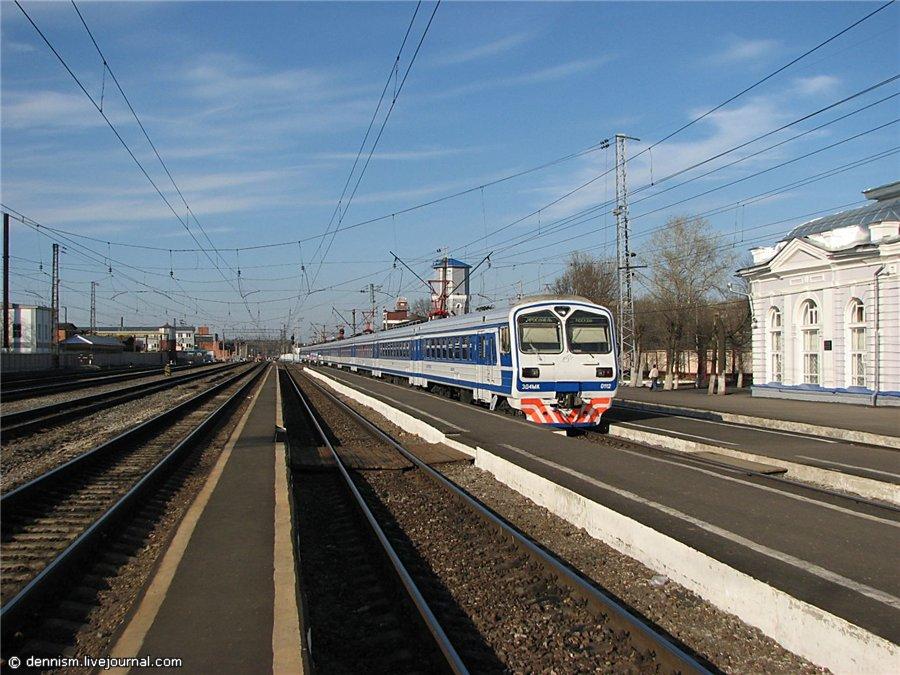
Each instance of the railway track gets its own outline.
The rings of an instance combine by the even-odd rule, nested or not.
[[[610,436],[606,433],[610,420],[604,417],[597,429],[578,430],[575,435],[585,438],[596,444],[615,449],[625,449],[648,454],[664,455],[672,460],[685,465],[702,465],[710,468],[732,473],[736,468],[727,462],[672,450],[659,446],[645,444]],[[776,485],[780,489],[788,490],[797,489],[845,502],[849,502],[863,508],[900,512],[900,507],[886,502],[861,496],[850,492],[844,492],[813,483],[790,478],[780,475],[760,472],[744,467],[741,472],[762,482]],[[505,406],[498,406],[494,411],[482,406],[478,406],[479,410],[489,414],[516,418],[525,423],[525,418],[521,411]],[[420,393],[442,399],[448,399],[465,406],[449,389],[441,388],[433,391],[416,388]],[[383,381],[398,387],[411,388],[409,384],[399,378],[382,378],[377,381]],[[353,375],[369,378],[373,377],[364,371],[359,371]],[[317,366],[318,371],[325,370],[324,374],[328,375],[327,370],[336,370],[332,367]],[[339,374],[349,372],[340,369],[336,369]],[[747,426],[733,423],[735,427]]]
[[[344,484],[350,490],[400,577],[448,668],[458,671],[626,670],[644,672],[709,672],[710,667],[538,546],[311,379],[293,372],[284,379],[306,410],[323,442],[331,451]],[[412,467],[408,470],[351,471],[343,464],[340,429],[349,421],[366,431],[378,443],[393,449]],[[314,638],[311,651],[316,660],[316,642]]]
[[[116,367],[100,368],[93,370],[62,370],[15,372],[4,374],[4,386],[11,388],[19,388],[43,384],[47,384],[106,376],[129,372],[133,373],[138,370],[157,370],[157,367],[140,367],[126,366],[124,367]]]
[[[107,547],[115,534],[126,527],[131,516],[152,501],[153,495],[189,454],[225,418],[266,370],[263,366],[239,372],[161,414],[142,423],[70,461],[0,497],[0,538],[3,548],[0,619],[5,657],[26,644],[36,642],[44,631],[58,627],[59,619],[47,619],[48,607],[57,608],[57,595],[76,579],[84,565],[99,558],[115,563],[122,554]]]
[[[101,374],[71,378],[65,378],[59,381],[36,384],[32,381],[6,382],[0,391],[0,402],[8,402],[65,392],[80,389],[100,386],[164,373],[162,366],[148,369],[131,370],[114,374]],[[173,372],[194,368],[195,366],[188,365],[172,367]]]
[[[4,414],[0,418],[0,441],[4,442],[40,431],[82,417],[96,411],[117,405],[190,382],[226,372],[233,368],[238,364],[227,364],[218,368],[204,369],[199,372],[191,372],[156,382],[138,384],[42,406]]]

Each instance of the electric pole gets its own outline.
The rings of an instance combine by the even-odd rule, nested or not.
[[[616,134],[616,206],[615,210],[617,238],[616,243],[618,275],[618,324],[620,368],[624,364],[626,355],[630,361],[631,379],[634,384],[638,375],[635,370],[638,366],[636,362],[637,347],[632,284],[632,273],[631,254],[629,242],[629,229],[626,178],[626,140],[640,140],[623,134]]]
[[[9,214],[4,212],[3,217],[3,323],[3,349],[8,352],[10,351],[10,321],[9,310],[10,306],[9,301]]]
[[[95,335],[96,329],[96,287],[98,283],[94,281],[91,281],[90,315],[90,333]]]
[[[357,311],[355,308],[351,310],[352,316],[352,335],[356,335],[357,330],[356,311]]]
[[[58,337],[59,325],[59,287],[60,283],[59,276],[59,244],[54,243],[52,247],[52,270],[51,293],[51,317],[53,329],[52,341],[55,346],[54,352],[55,356],[56,366],[58,366],[59,350],[59,341]]]

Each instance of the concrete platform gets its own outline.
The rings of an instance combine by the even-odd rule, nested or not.
[[[271,367],[204,487],[188,511],[136,611],[111,653],[119,658],[145,655],[183,659],[182,667],[171,672],[211,673],[220,672],[302,672],[299,615],[297,611],[294,550],[291,544],[291,520],[283,443],[275,441],[278,390],[275,369]]]
[[[682,387],[676,390],[650,390],[644,387],[621,387],[618,392],[614,405],[624,406],[680,414],[686,416],[752,425],[764,425],[770,428],[821,436],[846,441],[900,448],[900,410],[891,407],[875,408],[857,405],[752,397],[749,389],[733,390],[723,396],[708,396],[705,389]]]
[[[342,392],[377,410],[391,408],[407,428],[429,440],[442,434],[431,421],[437,419],[455,429],[450,444],[475,456],[476,466],[617,549],[672,578],[713,603],[763,630],[789,649],[835,672],[896,672],[900,664],[900,587],[894,567],[900,553],[898,511],[816,491],[802,486],[779,483],[729,467],[718,467],[648,450],[601,446],[585,438],[559,436],[537,425],[408,387],[323,367],[317,370]]]
[[[740,470],[694,465],[681,459],[603,447],[582,438],[566,438],[517,418],[493,414],[473,405],[466,405],[414,389],[332,369],[319,369],[323,374],[366,393],[428,423],[436,416],[458,429],[453,438],[469,447],[484,449],[673,538],[717,560],[892,641],[900,641],[900,584],[893,562],[900,557],[900,516],[896,513],[793,486],[776,487],[760,482],[765,479],[740,475]]]
[[[744,471],[773,475],[786,473],[786,469],[781,467],[754,461],[732,457],[718,453],[712,452],[695,452],[692,456],[728,465]]]

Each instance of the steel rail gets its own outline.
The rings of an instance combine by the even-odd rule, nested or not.
[[[900,507],[886,502],[875,500],[848,492],[844,492],[790,478],[758,472],[748,469],[740,469],[742,473],[770,481],[787,485],[872,507],[891,511],[900,512]],[[688,464],[693,463],[704,464],[717,468],[738,471],[733,465],[706,458],[690,457],[683,453],[652,445],[622,438],[615,438],[616,441],[633,445],[636,449],[644,451],[653,450],[670,456]],[[473,408],[490,414],[505,417],[520,417],[520,411],[509,408],[490,410],[486,407],[478,406]],[[419,388],[403,387],[440,400],[460,401],[448,396]],[[346,373],[366,378],[372,378],[362,371],[354,372],[326,365],[319,365],[315,367],[333,369],[341,373]],[[586,433],[607,437],[604,432],[596,428],[584,430]],[[638,408],[630,408],[614,402],[614,409],[633,411],[638,411]],[[759,428],[748,425],[741,425],[732,422],[726,424],[750,429]],[[402,387],[402,385],[379,378],[375,380]],[[610,423],[608,419],[601,419],[601,425]],[[814,439],[819,437],[809,435],[805,435]],[[842,472],[848,475],[859,475]]]
[[[53,384],[48,384],[18,388],[0,388],[0,402],[9,402],[39,396],[47,395],[124,381],[141,377],[149,377],[155,374],[162,374],[165,370],[161,367],[151,369],[132,371],[125,373],[87,378],[82,378],[72,381],[71,380]],[[184,370],[195,366],[184,365],[173,367],[173,371]]]
[[[83,370],[56,369],[45,371],[16,371],[3,374],[4,386],[10,389],[16,389],[39,384],[50,384],[56,382],[67,382],[119,374],[127,372],[135,372],[139,370],[157,370],[156,366],[146,367],[119,366],[106,368],[98,367],[97,369]]]
[[[512,541],[545,568],[549,568],[559,580],[608,616],[626,630],[634,641],[655,654],[660,663],[672,672],[685,673],[709,673],[716,672],[637,616],[631,610],[596,587],[579,573],[562,562],[520,532],[508,522],[437,471],[404,448],[393,438],[311,378],[305,377],[307,381],[353,418],[365,429],[398,451],[431,479],[451,493],[461,504],[470,509]]]
[[[186,374],[151,383],[137,384],[114,390],[86,396],[61,402],[0,415],[0,441],[5,441],[77,418],[113,405],[117,405],[183,384],[228,371],[239,364],[226,364],[221,367]]]
[[[455,673],[464,674],[469,672],[450,640],[393,547],[353,481],[349,473],[320,424],[305,396],[295,381],[294,375],[289,368],[284,368],[295,394],[324,444],[331,453],[337,467],[358,506],[380,543],[422,619],[435,640],[451,671]]]
[[[223,389],[249,375],[248,380],[221,405],[208,415],[186,436],[148,471],[123,495],[60,553],[0,609],[0,621],[4,643],[19,629],[24,618],[66,578],[66,574],[87,554],[101,543],[104,534],[124,517],[175,465],[206,431],[213,427],[244,394],[255,384],[266,369],[262,367],[240,373],[222,382],[82,455],[0,497],[0,518],[6,519],[12,511],[27,503],[35,492],[72,477],[84,466],[128,445],[136,438],[166,427],[192,406],[216,395]]]

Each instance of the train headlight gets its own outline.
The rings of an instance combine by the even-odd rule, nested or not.
[[[598,367],[596,370],[596,376],[599,378],[611,378],[613,375],[613,368],[609,367]]]
[[[540,377],[540,372],[539,368],[522,368],[522,378],[536,378]]]

